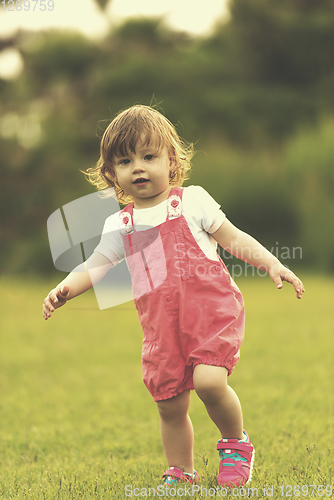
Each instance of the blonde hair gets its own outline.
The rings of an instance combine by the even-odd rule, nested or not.
[[[135,153],[136,145],[144,138],[146,146],[154,142],[159,150],[166,146],[170,157],[173,161],[174,167],[171,173],[169,186],[182,186],[183,182],[189,178],[191,167],[191,159],[194,153],[193,143],[188,144],[180,138],[173,124],[163,115],[151,106],[135,105],[117,114],[104,132],[100,146],[100,157],[95,167],[90,168],[83,172],[89,182],[100,190],[110,187],[114,188],[119,202],[123,204],[132,203],[132,198],[118,184],[114,168],[115,156],[126,156],[129,151]]]

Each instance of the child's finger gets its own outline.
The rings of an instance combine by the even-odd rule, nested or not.
[[[48,295],[45,299],[43,305],[43,318],[48,319],[55,310],[66,302],[66,296],[69,292],[69,287],[63,287],[63,290],[57,288],[50,291]]]
[[[44,308],[48,310],[52,307],[52,303],[50,299],[50,298],[49,294],[45,299],[43,304]]]
[[[284,286],[283,285],[281,278],[280,280],[280,277],[279,277],[275,279],[274,282],[277,288],[280,289]]]
[[[276,273],[270,273],[270,276],[272,280],[278,289],[281,289],[283,285],[282,282],[280,274],[275,272]]]
[[[282,279],[292,284],[293,285],[297,295],[297,299],[302,297],[302,293],[306,291],[302,282],[295,274],[290,271],[286,274],[287,275],[282,276]]]
[[[61,288],[57,288],[51,291],[49,294],[50,299],[52,303],[52,305],[54,305],[60,302],[61,303],[63,303],[67,296],[69,292],[69,287],[67,286],[65,286]]]
[[[53,307],[51,302],[49,296],[47,296],[44,301],[42,310],[44,318],[47,319],[50,317],[51,317],[51,313],[54,311],[54,307]]]
[[[58,290],[52,290],[49,294],[48,296],[49,300],[52,304],[54,304],[58,302],[57,291]]]
[[[63,286],[60,290],[60,294],[64,297],[66,297],[68,295],[69,291],[69,287],[67,286]]]

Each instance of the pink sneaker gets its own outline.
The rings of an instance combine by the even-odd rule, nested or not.
[[[217,447],[220,457],[219,473],[217,479],[219,484],[226,487],[243,486],[251,480],[255,451],[247,434],[245,431],[243,431],[248,441],[240,441],[236,439],[220,439],[218,442]]]
[[[198,479],[199,481],[199,476],[197,471],[194,471],[194,474],[187,473],[183,472],[180,468],[174,467],[170,467],[169,469],[165,471],[163,475],[164,483],[165,484],[173,486],[181,482],[188,482],[191,484],[197,484]]]

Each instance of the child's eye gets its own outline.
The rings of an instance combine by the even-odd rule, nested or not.
[[[119,164],[121,165],[125,165],[129,163],[131,161],[128,159],[124,159],[120,160]]]
[[[145,154],[145,159],[147,160],[151,160],[156,156],[153,154],[147,154],[146,156]]]

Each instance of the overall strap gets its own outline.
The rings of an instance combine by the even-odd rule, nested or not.
[[[182,204],[183,188],[179,187],[175,187],[171,189],[167,202],[167,220],[175,219],[176,218],[181,217],[182,213]]]
[[[170,220],[178,218],[182,216],[182,204],[183,188],[179,187],[176,187],[171,189],[169,196],[167,205],[168,209],[167,220]],[[189,279],[189,266],[185,241],[184,233],[184,229],[182,227],[181,231],[176,231],[175,236],[177,245],[176,245],[179,262],[181,266],[182,270],[182,280],[186,280]]]
[[[120,228],[124,247],[126,255],[132,255],[134,254],[131,235],[134,231],[133,216],[133,209],[134,203],[131,204],[122,209],[119,214],[120,222]]]
[[[132,233],[134,232],[133,215],[133,209],[134,203],[132,203],[124,208],[120,213],[120,220],[121,232],[123,235],[127,235]]]

